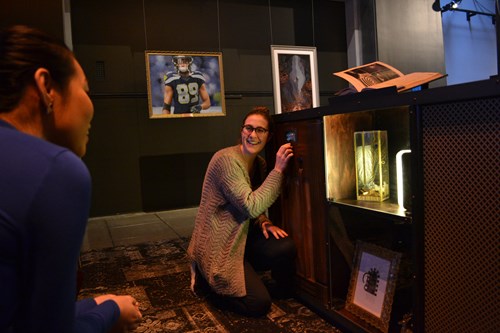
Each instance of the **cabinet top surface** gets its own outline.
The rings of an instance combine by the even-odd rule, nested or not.
[[[294,121],[317,118],[327,115],[355,112],[364,110],[375,109],[407,105],[412,106],[433,104],[491,97],[500,95],[500,79],[498,76],[487,80],[469,83],[429,89],[425,89],[420,91],[399,93],[392,87],[381,89],[376,89],[348,95],[329,98],[329,105],[293,112],[273,115],[274,120],[279,123],[283,122]]]

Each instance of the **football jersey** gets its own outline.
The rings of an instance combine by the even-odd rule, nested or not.
[[[185,77],[176,72],[170,72],[165,75],[164,80],[165,86],[170,86],[174,92],[172,104],[174,107],[173,114],[185,113],[189,113],[192,106],[199,104],[199,90],[201,85],[205,83],[205,79],[202,73],[194,70],[189,76]]]

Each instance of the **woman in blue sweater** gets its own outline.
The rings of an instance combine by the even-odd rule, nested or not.
[[[0,332],[16,333],[21,332],[109,332],[122,332],[136,325],[142,317],[136,300],[129,296],[106,295],[75,302],[77,263],[87,221],[90,204],[91,183],[88,171],[80,158],[85,153],[93,110],[84,73],[71,51],[63,44],[36,30],[21,25],[0,31]]]

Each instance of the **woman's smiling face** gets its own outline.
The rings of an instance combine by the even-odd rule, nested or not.
[[[268,122],[262,115],[256,114],[251,114],[246,118],[243,126],[242,127],[241,134],[242,150],[244,154],[255,155],[261,152],[264,148],[268,140],[269,135],[268,126]]]

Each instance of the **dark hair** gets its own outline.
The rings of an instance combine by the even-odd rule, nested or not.
[[[27,86],[34,84],[34,80],[33,76],[37,69],[44,68],[50,72],[51,78],[51,82],[57,90],[64,92],[68,85],[71,77],[75,74],[74,58],[73,54],[64,43],[38,30],[25,26],[18,25],[0,31],[0,112],[8,112],[17,106],[20,101]]]
[[[270,117],[270,112],[268,108],[264,106],[256,106],[249,112],[247,114],[243,120],[242,125],[243,126],[244,125],[247,118],[252,115],[260,115],[266,119],[268,123],[268,129],[270,134],[274,133],[274,122],[271,116]]]

